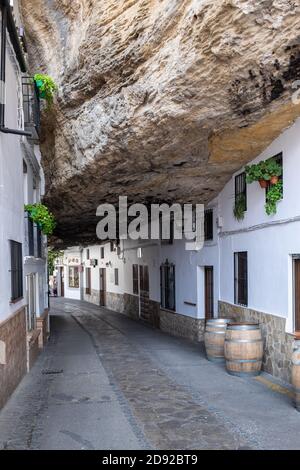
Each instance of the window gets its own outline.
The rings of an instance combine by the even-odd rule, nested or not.
[[[242,173],[241,173],[235,177],[235,204],[240,203],[238,204],[243,204],[243,210],[246,211],[247,209],[247,190],[246,177],[246,173],[244,172]]]
[[[114,243],[112,240],[110,243],[110,251],[113,252],[114,250]]]
[[[75,267],[70,266],[69,269],[69,287],[72,288],[79,288],[79,271],[78,267],[75,266]]]
[[[33,222],[28,215],[28,254],[30,256],[34,256],[34,227]]]
[[[114,281],[116,286],[120,285],[119,284],[119,272],[118,268],[115,268],[114,271]]]
[[[134,294],[138,295],[139,291],[138,284],[139,280],[138,279],[138,266],[137,264],[133,264],[132,269],[133,287],[133,294]]]
[[[86,268],[85,272],[86,278],[86,289],[85,291],[87,295],[90,295],[91,293],[91,268]]]
[[[213,210],[211,209],[207,209],[204,213],[204,233],[205,241],[213,240]]]
[[[104,247],[101,247],[100,250],[100,258],[103,259],[104,259],[105,255],[105,252]]]
[[[281,153],[267,160],[275,160],[276,163],[281,166],[282,169],[283,163],[283,154]],[[267,198],[267,194],[270,188],[271,184],[272,183],[268,182],[268,185],[266,189],[266,196]],[[283,172],[278,178],[279,181],[283,181]]]
[[[175,264],[169,264],[168,259],[165,264],[161,265],[160,271],[161,291],[161,306],[164,308],[175,311]]]
[[[248,271],[247,252],[235,252],[234,255],[234,303],[246,306],[248,305]]]
[[[11,268],[11,301],[15,301],[23,297],[23,267],[22,248],[22,244],[11,240],[10,243]]]
[[[88,249],[86,249],[86,259],[89,260],[90,258],[90,250]]]
[[[37,231],[37,256],[38,258],[42,258],[43,253],[42,252],[42,235],[41,230],[38,226]]]

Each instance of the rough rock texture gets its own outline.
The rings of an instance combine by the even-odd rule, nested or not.
[[[115,202],[119,195],[128,195],[129,199],[140,202],[162,201],[207,202],[220,190],[232,172],[254,157],[300,115],[300,105],[292,104],[293,83],[300,78],[300,0],[135,0],[22,0],[23,17],[27,33],[32,71],[43,71],[53,76],[59,85],[59,95],[53,113],[45,113],[42,149],[47,185],[47,201],[59,220],[58,235],[66,240],[81,240],[95,233],[95,214],[97,205],[102,202]]]

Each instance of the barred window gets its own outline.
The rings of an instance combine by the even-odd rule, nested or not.
[[[37,256],[38,258],[42,258],[43,255],[42,250],[42,233],[40,228],[38,226],[37,231]]]
[[[114,277],[115,285],[118,286],[119,284],[119,272],[118,268],[115,268],[114,271]]]
[[[204,213],[204,233],[205,241],[213,240],[213,209],[206,209]]]
[[[11,269],[11,301],[15,301],[23,297],[23,265],[22,248],[22,244],[18,242],[10,240]]]
[[[247,306],[248,304],[248,271],[247,252],[235,252],[234,255],[234,300],[235,304]]]
[[[243,210],[246,211],[247,209],[247,190],[246,177],[246,173],[244,172],[242,173],[241,173],[235,177],[235,204],[240,203],[243,205]]]
[[[28,216],[28,255],[30,256],[34,256],[34,225],[32,220]]]

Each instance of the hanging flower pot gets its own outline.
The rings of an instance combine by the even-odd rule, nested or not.
[[[278,183],[279,179],[279,177],[277,176],[272,176],[270,179],[270,183],[273,185]]]
[[[264,189],[268,187],[268,181],[263,179],[259,179],[259,181],[260,187]]]

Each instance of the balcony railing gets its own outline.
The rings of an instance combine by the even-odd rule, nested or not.
[[[40,134],[40,100],[38,90],[32,78],[33,77],[25,76],[22,79],[23,102],[24,120],[24,126],[26,131],[31,132],[33,140],[39,140]]]

